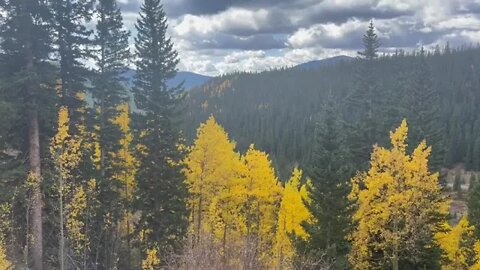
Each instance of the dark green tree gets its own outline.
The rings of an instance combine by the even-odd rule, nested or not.
[[[72,126],[72,130],[75,130],[75,126],[78,122],[80,117],[77,109],[82,106],[82,101],[76,97],[79,92],[87,90],[86,85],[89,73],[85,65],[86,62],[89,58],[90,53],[89,49],[92,44],[92,35],[93,31],[87,28],[86,24],[91,21],[93,14],[93,8],[94,0],[52,0],[52,8],[54,16],[54,28],[56,48],[57,50],[56,54],[60,67],[60,73],[59,78],[61,82],[61,104],[69,108]]]
[[[119,113],[118,106],[122,103],[127,102],[126,81],[122,76],[128,66],[130,55],[128,40],[130,33],[124,29],[122,14],[115,0],[100,0],[96,7],[95,14],[97,18],[96,32],[93,42],[94,47],[93,54],[95,65],[93,80],[92,95],[96,118],[94,122],[99,128],[97,132],[101,151],[99,172],[97,177],[98,189],[98,201],[100,206],[96,214],[95,227],[97,231],[90,234],[101,238],[93,242],[99,243],[95,248],[101,250],[100,258],[96,260],[98,265],[104,269],[110,269],[114,267],[119,259],[123,262],[123,258],[118,257],[117,243],[123,239],[117,239],[117,234],[111,227],[111,223],[118,224],[123,214],[125,206],[121,201],[121,196],[117,193],[122,189],[118,180],[114,179],[114,174],[121,170],[116,165],[112,154],[117,152],[122,134],[118,126],[112,121],[118,117]]]
[[[467,203],[468,209],[468,219],[471,225],[475,226],[475,233],[477,238],[480,237],[480,186],[479,179],[477,176],[475,181],[470,183],[470,190],[468,194],[468,199]]]
[[[438,91],[433,85],[430,72],[429,67],[426,61],[426,53],[422,46],[418,56],[413,59],[410,78],[405,82],[406,88],[403,92],[404,104],[402,109],[405,116],[409,122],[409,145],[412,150],[423,140],[426,140],[428,145],[432,146],[432,153],[429,160],[432,171],[439,171],[444,162],[444,129],[440,119],[440,110],[441,106],[440,95]]]
[[[145,0],[141,7],[140,17],[137,21],[136,27],[138,34],[135,40],[137,73],[134,79],[134,90],[136,105],[143,112],[138,115],[140,125],[137,129],[139,142],[144,145],[144,151],[139,156],[140,166],[137,177],[138,185],[138,190],[136,206],[141,214],[138,230],[149,231],[146,235],[144,248],[156,247],[160,249],[160,254],[164,254],[174,247],[182,238],[186,231],[188,215],[185,200],[187,194],[180,163],[183,154],[178,147],[181,137],[176,125],[176,121],[180,99],[180,87],[171,89],[166,86],[167,80],[175,76],[178,59],[177,53],[173,48],[173,43],[167,36],[167,18],[160,0]]]
[[[336,260],[338,269],[342,269],[347,267],[345,255],[349,252],[345,238],[347,234],[350,222],[349,200],[347,198],[351,188],[349,183],[352,175],[352,171],[349,151],[347,148],[346,139],[343,129],[343,124],[333,100],[329,99],[325,105],[323,110],[322,117],[317,123],[315,141],[311,168],[308,172],[308,177],[311,178],[312,186],[309,191],[311,195],[311,201],[306,205],[313,215],[315,223],[305,223],[303,226],[310,236],[308,242],[299,245],[313,255],[317,255],[326,251],[328,256]],[[303,249],[300,254],[305,252]]]
[[[389,128],[386,109],[389,103],[389,96],[383,91],[379,78],[380,68],[379,70],[378,51],[380,43],[372,20],[367,30],[363,37],[363,42],[364,50],[358,52],[359,57],[357,61],[358,65],[355,74],[354,90],[347,99],[349,109],[346,118],[350,124],[350,135],[349,142],[352,155],[359,169],[364,169],[367,164],[374,144],[380,144],[388,142],[384,132]]]
[[[359,51],[358,53],[360,57],[366,60],[374,60],[378,58],[378,51],[380,47],[380,41],[376,32],[373,22],[373,20],[371,20],[367,30],[362,39],[362,42],[364,47],[363,51]]]
[[[52,115],[46,113],[50,107],[46,101],[51,100],[54,93],[52,83],[54,69],[48,60],[52,49],[50,26],[51,13],[45,1],[19,0],[0,1],[0,7],[5,18],[0,27],[1,32],[2,74],[2,92],[5,96],[4,102],[16,107],[17,114],[14,118],[18,125],[9,126],[12,130],[10,145],[15,140],[19,150],[29,154],[25,157],[29,178],[26,171],[23,175],[23,180],[29,179],[25,186],[28,192],[22,195],[30,210],[27,214],[30,221],[29,228],[25,228],[29,235],[28,240],[29,256],[29,266],[36,270],[43,270],[44,258],[43,210],[42,169],[42,161],[45,157],[41,155],[41,148],[44,142],[40,134],[46,131],[43,121]]]

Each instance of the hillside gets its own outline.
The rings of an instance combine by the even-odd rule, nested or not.
[[[351,122],[353,117],[345,105],[349,96],[353,94],[356,84],[356,72],[360,67],[357,61],[342,62],[335,65],[328,65],[320,69],[283,69],[255,74],[245,73],[237,73],[214,79],[205,85],[194,89],[187,96],[187,111],[185,119],[185,133],[189,141],[194,137],[196,127],[210,115],[214,115],[236,141],[240,150],[244,151],[250,142],[270,153],[277,168],[281,168],[283,176],[296,164],[306,166],[310,161],[316,119],[321,116],[320,110],[330,92],[347,122]],[[444,130],[443,137],[444,153],[442,157],[443,165],[448,167],[458,162],[464,162],[468,169],[479,170],[480,164],[478,158],[480,147],[480,91],[479,84],[480,48],[441,54],[428,54],[427,61],[433,88],[439,93],[442,105],[437,116]],[[410,73],[414,56],[404,54],[378,59],[378,74],[374,74],[385,98],[392,101],[391,109],[396,112],[385,125],[392,128],[405,116],[408,109],[397,110],[396,105],[408,89]],[[389,135],[386,128],[383,134],[385,138]]]
[[[205,83],[211,79],[213,77],[198,74],[196,73],[184,71],[179,71],[175,77],[174,78],[167,81],[167,86],[170,87],[174,87],[178,85],[183,82],[184,82],[184,86],[185,90],[190,90],[191,88],[199,86]],[[134,76],[136,71],[131,69],[127,71],[122,75],[126,78],[130,85],[132,85]]]
[[[320,60],[315,60],[300,64],[294,67],[294,69],[302,69],[306,70],[311,69],[315,69],[329,66],[337,64],[344,62],[349,62],[354,60],[354,58],[348,56],[342,55],[338,56],[337,56]]]

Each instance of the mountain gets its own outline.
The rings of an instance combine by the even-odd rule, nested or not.
[[[183,71],[181,71],[177,73],[176,77],[168,81],[167,83],[169,87],[173,87],[179,84],[183,81],[184,81],[184,85],[186,91],[194,87],[202,85],[209,81],[209,80],[213,78],[213,77],[202,75],[196,73]]]
[[[292,68],[297,69],[301,69],[305,70],[316,69],[327,66],[338,64],[344,62],[349,62],[354,60],[355,58],[343,55],[339,55],[341,56],[337,56],[320,60],[316,60],[297,65]]]
[[[174,87],[184,81],[184,86],[185,90],[189,90],[194,87],[202,85],[212,79],[213,77],[203,75],[191,72],[183,71],[178,71],[176,77],[175,77],[167,82],[167,86],[170,87]],[[128,70],[123,74],[125,78],[127,78],[128,81],[131,86],[133,83],[133,79],[135,75],[135,70]]]
[[[357,73],[362,62],[343,57],[303,64],[298,68],[281,69],[257,73],[240,72],[217,77],[204,84],[189,91],[185,100],[186,105],[183,131],[187,141],[192,141],[196,134],[196,128],[212,114],[236,143],[238,150],[245,151],[251,143],[270,154],[274,164],[283,178],[287,178],[292,168],[297,165],[307,167],[310,162],[316,121],[322,117],[322,103],[331,98],[338,106],[339,114],[343,115],[348,125],[343,132],[352,134],[348,127],[355,119],[351,105],[354,96],[358,78]],[[432,81],[432,89],[438,89],[441,103],[437,117],[445,129],[444,137],[445,167],[461,162],[466,164],[469,170],[480,170],[480,79],[480,48],[475,48],[446,53],[429,53],[426,59],[429,71],[424,77]],[[385,128],[383,141],[388,140],[388,131],[399,123],[406,115],[406,109],[399,104],[407,97],[415,78],[413,70],[420,57],[409,53],[382,57],[376,61],[377,84],[382,91],[377,100],[384,101],[388,120],[383,124]],[[307,68],[316,65],[324,68]],[[331,64],[349,60],[340,64]]]

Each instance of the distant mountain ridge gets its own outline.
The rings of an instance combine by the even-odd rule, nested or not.
[[[184,81],[184,86],[185,90],[190,90],[190,89],[204,84],[213,78],[213,77],[208,76],[186,71],[179,71],[174,78],[167,81],[167,87],[174,87],[178,85]],[[136,71],[131,69],[127,71],[122,75],[128,80],[130,86],[134,85],[133,84],[133,80],[136,72]]]
[[[184,89],[188,91],[193,88],[203,85],[209,81],[214,78],[214,77],[186,71],[179,71],[175,77],[167,82],[167,87],[174,87],[178,85],[182,82],[184,82]],[[295,69],[309,70],[332,65],[338,64],[338,63],[351,61],[355,58],[343,55],[307,62],[303,63],[293,67]],[[135,75],[136,70],[129,69],[123,74],[131,87],[133,84],[133,79]]]
[[[315,69],[327,66],[338,64],[342,62],[349,62],[354,60],[355,58],[349,56],[341,55],[340,56],[336,56],[319,60],[309,61],[310,62],[303,63],[293,67],[295,69],[302,69],[304,70]]]

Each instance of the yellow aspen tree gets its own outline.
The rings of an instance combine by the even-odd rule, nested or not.
[[[208,232],[213,233],[214,229],[208,224],[213,218],[208,215],[218,211],[215,206],[219,201],[218,197],[221,192],[225,197],[225,192],[231,189],[232,184],[238,179],[238,171],[241,166],[240,158],[239,154],[235,152],[235,143],[230,141],[226,132],[215,120],[212,115],[205,123],[201,124],[197,131],[197,136],[194,143],[184,161],[185,168],[184,171],[190,195],[188,204],[191,212],[191,231],[194,235],[195,241],[199,241],[202,233]]]
[[[308,221],[313,217],[304,203],[310,201],[307,189],[308,182],[301,186],[302,170],[295,168],[289,181],[285,183],[283,194],[278,216],[275,246],[274,249],[277,261],[277,265],[280,269],[291,268],[291,262],[295,252],[295,248],[291,238],[292,235],[300,238],[304,240],[308,240],[308,235],[301,224]]]
[[[406,144],[408,129],[406,119],[401,124],[395,131],[390,133],[390,138],[392,146],[389,150],[375,145],[371,158],[369,171],[360,173],[352,179],[352,192],[348,197],[356,203],[356,211],[353,216],[353,220],[356,224],[355,229],[351,235],[351,251],[349,255],[349,260],[354,269],[375,269],[381,267],[391,267],[395,270],[399,270],[399,262],[406,261],[424,267],[421,260],[433,245],[434,241],[434,235],[444,220],[448,212],[449,204],[442,195],[440,186],[438,182],[438,173],[431,173],[428,168],[428,160],[431,150],[427,145],[425,141],[421,142],[411,155],[406,153]]]
[[[11,223],[10,219],[11,211],[11,207],[9,203],[4,203],[0,204],[0,269],[3,269],[8,270],[13,269],[13,265],[8,259],[6,253],[6,249],[4,244],[5,242],[5,235],[7,235],[11,233]]]
[[[267,153],[256,150],[252,144],[242,159],[245,165],[244,186],[245,184],[244,205],[244,210],[246,226],[246,235],[249,249],[259,251],[261,261],[267,261],[272,264],[273,247],[275,242],[275,233],[278,217],[278,212],[282,195],[283,189],[276,176]]]
[[[133,136],[130,127],[130,118],[129,114],[130,112],[128,103],[123,103],[117,107],[119,112],[118,116],[113,121],[119,128],[122,134],[119,142],[120,148],[117,152],[112,154],[116,169],[115,168],[114,178],[120,182],[124,189],[121,193],[126,201],[131,202],[136,186],[135,175],[139,164],[134,155],[134,149],[132,144]]]
[[[6,254],[6,252],[3,243],[0,243],[0,269],[5,270],[13,269],[13,266],[11,262],[7,259]]]
[[[65,219],[66,199],[70,194],[73,185],[72,180],[73,177],[72,172],[79,164],[82,156],[81,150],[82,140],[77,136],[72,136],[69,132],[70,123],[68,109],[65,107],[60,107],[58,114],[57,132],[52,139],[50,147],[50,153],[56,169],[58,178],[58,182],[60,215],[60,245],[59,249],[60,257],[60,269],[64,269],[65,253],[65,238],[66,236],[64,231],[65,223]]]
[[[457,225],[452,227],[447,223],[444,224],[445,232],[440,232],[435,235],[435,237],[439,245],[443,252],[441,262],[442,270],[463,270],[474,269],[473,266],[475,258],[475,252],[474,227],[470,225],[466,216],[465,216],[460,219]]]
[[[480,240],[477,240],[475,243],[474,247],[475,257],[475,261],[470,270],[480,270]]]
[[[142,260],[142,270],[153,270],[160,265],[160,260],[158,257],[158,249],[154,248],[152,249],[147,249],[146,254],[146,256],[144,260]]]
[[[124,103],[119,105],[117,109],[119,113],[115,119],[112,120],[113,124],[117,125],[121,133],[121,135],[118,143],[120,147],[116,153],[112,153],[113,178],[121,184],[121,190],[118,191],[122,196],[124,203],[124,215],[120,225],[121,234],[125,235],[126,241],[127,257],[125,260],[128,266],[130,266],[131,256],[131,240],[130,238],[133,232],[133,227],[132,227],[134,216],[132,210],[133,195],[137,187],[135,177],[139,163],[136,159],[134,153],[135,149],[132,143],[133,141],[133,137],[130,126],[130,111],[128,103]]]

